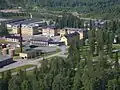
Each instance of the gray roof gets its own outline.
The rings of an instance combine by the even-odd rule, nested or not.
[[[11,57],[10,56],[6,56],[0,55],[0,62],[6,60],[6,59],[10,59]]]
[[[77,31],[81,32],[82,31],[86,31],[88,29],[80,28],[64,28],[64,29],[72,31]]]
[[[43,22],[40,20],[28,19],[24,20],[23,20],[16,22],[12,22],[8,24],[15,25],[20,25],[18,24],[27,25],[33,23],[38,23],[38,24]]]
[[[77,32],[73,32],[75,33],[71,33],[66,35],[63,35],[68,38],[71,37],[73,37],[80,34]]]
[[[40,35],[36,35],[38,36],[34,36],[29,40],[34,41],[49,41],[50,40],[51,42],[52,39],[48,37]]]
[[[57,42],[61,40],[61,37],[59,36],[55,36],[50,38],[54,40],[53,41]]]
[[[32,20],[27,20],[20,24],[25,24],[26,25],[31,23],[40,22],[40,20],[34,20],[30,19]]]

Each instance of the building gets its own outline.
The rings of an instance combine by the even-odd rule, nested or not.
[[[7,25],[6,23],[7,29],[12,30],[12,27],[15,25],[19,24],[21,21],[21,23],[25,21],[27,19],[14,19],[16,20],[11,20],[7,21]]]
[[[54,26],[48,26],[42,29],[42,35],[49,36],[47,37],[51,37],[59,35],[59,29],[58,29]]]
[[[20,42],[21,38],[20,40],[20,36],[10,35],[9,36],[5,36],[6,41],[11,42]]]
[[[36,35],[36,36],[31,37],[29,41],[30,41],[30,45],[43,46],[47,47],[48,46],[57,46],[65,44],[64,43],[60,41],[60,36],[49,37],[41,35],[40,37],[40,35]]]
[[[4,67],[5,66],[14,62],[13,60],[14,59],[9,56],[6,56],[0,55],[0,68]]]
[[[41,55],[41,51],[40,50],[28,49],[19,54],[20,58],[25,59],[29,59],[37,57],[37,56]]]
[[[64,43],[66,46],[71,44],[74,43],[75,40],[80,40],[79,37],[79,33],[78,32],[74,32],[74,33],[67,34],[63,36],[61,36],[61,42],[65,42]]]
[[[21,31],[23,35],[34,35],[39,34],[39,26],[29,25],[25,25],[27,26],[22,26]]]
[[[19,9],[6,9],[4,10],[0,10],[0,12],[7,13],[21,13],[21,10]]]
[[[12,34],[20,34],[20,26],[18,24],[14,24],[12,27]]]
[[[12,19],[0,18],[0,24],[2,22],[6,22]]]
[[[12,30],[12,33],[15,34],[19,34],[20,32],[20,23],[22,26],[21,27],[21,31],[23,35],[35,35],[41,33],[41,28],[39,27],[42,27],[46,25],[46,22],[45,22],[41,20],[37,20],[27,19],[25,20],[20,20],[13,22],[15,21],[12,22],[11,20],[11,22],[7,24],[7,28]]]
[[[54,40],[48,37],[44,36],[40,35],[42,36],[38,35],[37,36],[33,36],[30,40],[30,44],[32,45],[43,46],[49,46],[49,42]]]
[[[62,36],[76,32],[80,33],[79,34],[79,36],[80,40],[86,38],[87,36],[87,30],[86,29],[74,28],[63,28],[65,29],[61,29],[60,32],[60,36]]]

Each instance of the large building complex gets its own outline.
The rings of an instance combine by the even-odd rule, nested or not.
[[[7,25],[7,27],[12,29],[12,33],[15,34],[19,34],[20,32],[20,24],[21,26],[21,31],[23,38],[23,40],[29,41],[30,46],[31,45],[42,46],[50,46],[63,45],[63,43],[66,45],[70,45],[68,44],[74,40],[76,39],[73,37],[79,37],[79,40],[83,40],[87,38],[87,30],[82,28],[83,29],[79,28],[67,28],[59,29],[54,25],[56,24],[50,24],[52,25],[46,24],[48,23],[44,20],[40,20],[28,19],[20,19],[22,20],[10,21]],[[11,37],[7,37],[7,40],[11,41],[16,42],[20,41],[18,37],[17,39],[16,37],[11,39]],[[26,39],[25,38],[25,37],[30,37]]]
[[[39,34],[39,31],[41,30],[38,30],[42,28],[39,28],[46,25],[46,22],[41,20],[35,20],[29,19],[23,20],[25,19],[21,20],[15,21],[12,22],[11,20],[11,22],[7,24],[7,28],[12,30],[12,34],[19,34],[20,32],[20,23],[21,25],[21,31],[23,35],[32,35]]]

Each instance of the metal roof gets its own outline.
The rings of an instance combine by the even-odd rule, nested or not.
[[[67,37],[72,37],[80,34],[77,32],[73,32],[75,33],[71,33],[64,36],[66,37],[69,38]]]
[[[29,40],[34,41],[45,41],[43,42],[54,41],[50,38],[45,36],[40,35],[42,36],[39,35],[38,36],[34,36]]]
[[[64,28],[62,29],[73,31],[80,31],[78,32],[83,31],[87,31],[87,29],[81,28]]]
[[[20,39],[20,36],[16,36],[8,35],[10,36],[5,36],[5,38],[17,39]]]
[[[27,19],[13,19],[15,20],[10,20],[7,22],[8,24],[13,23],[15,23],[26,20]]]

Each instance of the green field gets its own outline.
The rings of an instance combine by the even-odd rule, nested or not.
[[[21,66],[10,70],[12,74],[13,73],[18,72],[21,70],[25,70],[29,68],[35,67],[35,65],[24,65],[26,66]],[[1,72],[0,74],[0,79],[1,77]],[[29,70],[27,73],[29,74]],[[6,72],[6,71],[5,70],[5,72]]]
[[[113,48],[118,49],[120,49],[120,44],[113,44]]]

